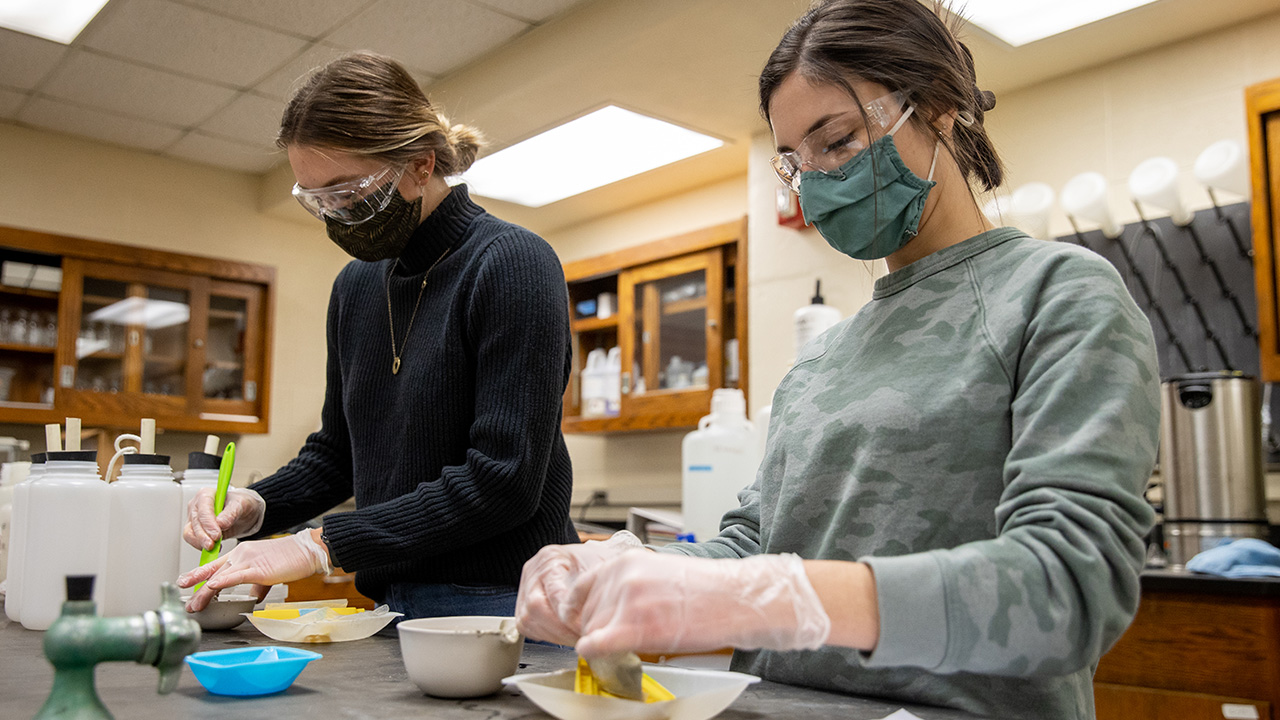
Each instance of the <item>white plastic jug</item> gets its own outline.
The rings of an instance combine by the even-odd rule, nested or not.
[[[606,384],[608,372],[607,365],[608,361],[606,351],[600,347],[588,353],[586,365],[581,374],[581,411],[583,417],[601,417],[607,415],[607,393]]]
[[[21,622],[21,603],[25,573],[27,540],[29,531],[30,490],[33,483],[43,476],[45,471],[46,453],[37,453],[32,456],[31,466],[26,479],[14,486],[14,495],[10,519],[10,534],[7,551],[8,563],[6,579],[5,613],[11,622]]]
[[[103,616],[137,615],[156,607],[160,600],[159,589],[163,582],[175,582],[179,571],[179,550],[173,539],[181,533],[179,521],[183,490],[175,483],[168,456],[153,454],[127,454],[118,480],[109,486],[109,518]]]
[[[101,578],[105,569],[108,514],[108,485],[100,480],[95,451],[48,452],[44,476],[30,484],[27,517],[26,548],[20,612],[21,623],[26,629],[47,630],[59,616],[65,596],[65,577],[69,575],[94,575]],[[93,600],[101,606],[104,582],[95,584]]]
[[[200,550],[192,546],[182,539],[181,532],[188,519],[188,506],[202,488],[216,489],[220,463],[220,457],[209,453],[191,452],[188,456],[188,468],[182,473],[181,486],[182,500],[179,515],[179,529],[177,537],[179,572],[184,573],[199,567]],[[221,548],[221,554],[226,555],[238,542],[234,539],[224,539]]]
[[[615,346],[608,351],[605,369],[602,380],[605,392],[606,406],[605,414],[609,416],[617,416],[620,412],[621,388],[621,347]]]
[[[744,395],[739,389],[718,389],[713,392],[711,414],[700,419],[699,429],[686,435],[682,444],[682,511],[685,531],[694,533],[696,542],[706,541],[716,536],[724,513],[739,506],[737,493],[753,482],[759,463],[758,441],[753,424],[746,417]]]

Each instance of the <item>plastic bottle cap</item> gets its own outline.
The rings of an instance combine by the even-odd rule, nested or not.
[[[92,596],[95,579],[95,575],[71,575],[65,577],[66,597],[67,601],[84,601],[91,600]]]

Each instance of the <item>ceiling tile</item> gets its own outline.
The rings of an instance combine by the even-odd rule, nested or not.
[[[18,121],[40,128],[83,136],[102,141],[148,150],[158,150],[170,144],[180,136],[182,131],[178,129],[121,116],[111,113],[81,107],[51,99],[35,97],[18,114]]]
[[[198,124],[236,96],[235,90],[179,76],[90,52],[76,50],[43,85],[40,92],[50,96],[126,115],[144,117],[153,121],[186,127]]]
[[[114,0],[119,4],[110,15],[86,30],[82,42],[84,46],[188,75],[243,88],[287,62],[306,45],[307,41],[186,6],[160,0]]]
[[[263,172],[286,159],[281,151],[271,151],[207,135],[194,131],[189,133],[167,150],[165,154],[172,156],[229,169],[257,174]]]
[[[281,101],[249,93],[243,93],[230,104],[201,125],[198,130],[239,141],[256,147],[273,148],[284,106]]]
[[[50,73],[69,48],[61,44],[9,30],[0,29],[0,85],[21,89],[35,89],[41,80]]]
[[[487,9],[455,0],[382,0],[335,31],[327,40],[339,46],[371,49],[388,55],[407,65],[436,75],[443,74],[489,51],[528,28],[527,24]]]
[[[26,94],[6,89],[0,88],[0,118],[5,119],[13,119],[27,96]]]
[[[582,4],[583,0],[468,0],[473,4],[490,8],[533,24],[538,24],[576,5]]]
[[[253,91],[284,101],[291,97],[294,92],[311,73],[351,50],[324,44],[317,44],[254,87]],[[435,79],[432,75],[420,71],[412,67],[408,69],[420,85],[425,86]]]
[[[184,4],[192,5],[286,33],[314,39],[321,37],[347,17],[353,14],[370,1],[356,2],[349,0],[273,0],[266,2],[259,0],[178,0]]]
[[[257,92],[277,98],[283,101],[292,95],[304,77],[349,50],[318,43],[252,88]]]

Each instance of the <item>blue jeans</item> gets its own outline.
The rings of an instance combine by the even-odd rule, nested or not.
[[[401,620],[419,618],[470,615],[501,616],[514,616],[518,588],[514,586],[498,585],[471,586],[448,583],[435,584],[421,583],[392,583],[386,590],[384,601],[392,611],[404,613],[403,617],[383,630],[395,635],[394,625]]]

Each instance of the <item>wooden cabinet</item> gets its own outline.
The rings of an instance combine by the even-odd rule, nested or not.
[[[1145,573],[1140,608],[1128,631],[1099,662],[1094,678],[1097,717],[1101,720],[1124,720],[1253,718],[1279,720],[1273,713],[1280,699],[1280,582],[1265,580],[1236,580],[1172,573]]]
[[[11,284],[0,285],[0,330],[4,329],[6,306],[13,318],[25,309],[28,339],[36,338],[38,346],[13,347],[0,343],[0,368],[13,368],[13,382],[7,401],[0,401],[0,422],[33,423],[55,422],[66,416],[81,417],[86,423],[106,427],[131,426],[142,417],[154,417],[162,428],[202,432],[258,433],[268,431],[271,322],[275,272],[273,268],[110,244],[0,227],[0,260],[42,267],[61,273],[57,290],[27,290]],[[29,318],[33,315],[49,319],[33,337]]]
[[[571,304],[574,368],[564,399],[564,432],[612,432],[694,427],[709,411],[711,394],[719,387],[747,388],[746,228],[745,219],[564,266]],[[613,389],[615,400],[603,403],[584,397],[584,379],[590,385],[596,369],[593,353],[604,358],[614,351],[619,365],[603,382]],[[601,305],[614,306],[602,313]]]
[[[1252,192],[1251,202],[1255,280],[1258,310],[1261,380],[1271,382],[1280,381],[1280,305],[1277,292],[1277,278],[1280,274],[1280,254],[1277,250],[1277,242],[1280,238],[1280,78],[1246,88],[1246,102],[1250,152]]]

